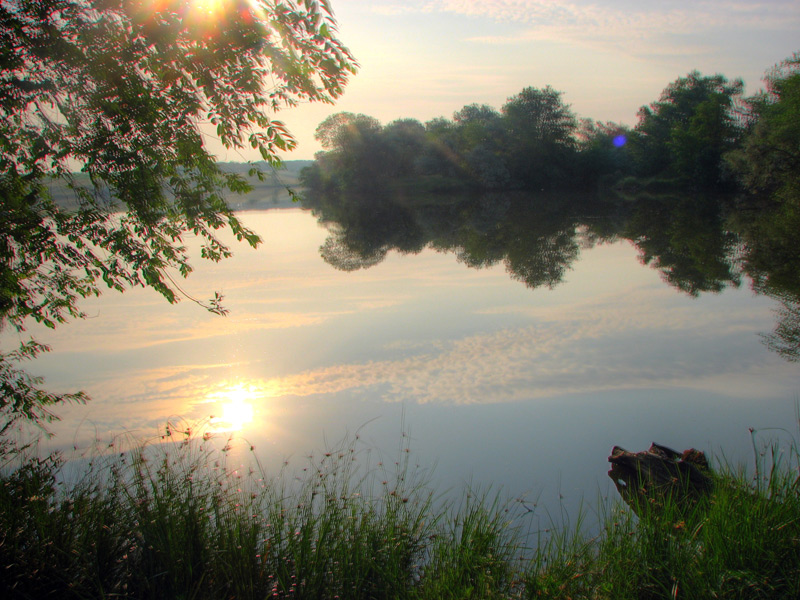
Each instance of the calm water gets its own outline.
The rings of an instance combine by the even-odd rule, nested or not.
[[[56,391],[83,389],[93,397],[91,404],[59,410],[64,420],[52,427],[56,447],[84,447],[126,431],[144,439],[157,436],[168,419],[185,421],[253,444],[267,468],[275,468],[286,458],[297,460],[358,431],[362,443],[392,456],[407,433],[416,463],[432,470],[436,489],[461,488],[466,482],[548,502],[562,494],[567,505],[608,489],[606,457],[614,444],[638,451],[655,441],[681,449],[693,446],[743,463],[753,458],[749,428],[796,427],[795,410],[800,383],[798,367],[766,349],[759,334],[773,329],[775,302],[751,292],[748,285],[693,297],[665,284],[659,272],[641,263],[638,249],[626,241],[583,247],[558,286],[532,289],[509,276],[503,263],[479,270],[466,267],[451,253],[426,249],[414,255],[391,252],[379,265],[351,272],[337,271],[319,257],[329,233],[310,212],[298,209],[244,212],[243,220],[266,240],[257,251],[237,245],[235,258],[216,265],[195,261],[197,270],[184,285],[187,293],[203,299],[222,291],[230,316],[217,318],[187,300],[172,307],[150,290],[111,294],[84,304],[89,319],[67,325],[54,332],[35,330],[36,338],[51,344],[54,351],[30,366]],[[764,430],[762,437],[787,435]]]

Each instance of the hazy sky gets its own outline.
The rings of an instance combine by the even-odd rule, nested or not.
[[[287,159],[310,159],[320,148],[313,138],[315,127],[331,112],[346,111],[368,114],[386,124],[397,118],[410,117],[425,121],[438,116],[449,116],[468,103],[485,103],[500,109],[505,100],[527,86],[557,88],[579,116],[635,124],[637,108],[654,100],[668,83],[696,68],[704,74],[722,73],[729,78],[743,78],[750,94],[759,88],[765,70],[800,49],[800,4],[795,0],[751,2],[731,0],[404,0],[330,0],[339,24],[339,37],[354,54],[362,67],[336,105],[307,105],[280,113],[301,144]],[[251,159],[255,156],[228,154],[227,160]]]

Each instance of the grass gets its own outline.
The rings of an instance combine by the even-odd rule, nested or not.
[[[12,465],[8,446],[0,483],[0,587],[4,598],[146,598],[483,599],[499,598],[628,599],[667,598],[800,598],[800,502],[796,446],[791,446],[792,465],[775,452],[762,454],[755,480],[736,468],[722,467],[716,472],[714,494],[690,508],[667,503],[657,511],[638,510],[640,519],[622,502],[599,501],[597,535],[586,536],[583,520],[536,535],[530,531],[531,514],[522,502],[506,502],[497,494],[467,490],[459,501],[447,502],[436,496],[411,465],[409,447],[400,447],[400,460],[383,464],[355,440],[311,457],[303,468],[265,478],[253,456],[252,467],[233,469],[227,446],[220,450],[214,439],[169,430],[176,442],[142,444],[123,452],[97,454],[79,469],[55,456],[37,458],[29,453]]]

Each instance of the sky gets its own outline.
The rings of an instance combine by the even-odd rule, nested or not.
[[[635,125],[637,109],[655,100],[667,84],[695,69],[708,76],[720,72],[730,79],[743,78],[748,94],[760,89],[765,71],[800,49],[800,4],[795,0],[744,1],[734,0],[452,0],[330,0],[339,26],[339,38],[354,54],[361,67],[335,105],[309,104],[279,112],[300,145],[284,159],[311,159],[321,148],[312,136],[318,124],[328,115],[341,111],[368,114],[386,124],[398,118],[415,118],[423,122],[441,116],[448,117],[467,104],[480,103],[500,108],[506,100],[526,87],[555,87],[578,116]],[[256,155],[219,152],[220,160],[258,160]]]

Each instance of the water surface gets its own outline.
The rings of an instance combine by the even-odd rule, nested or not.
[[[63,420],[52,427],[56,447],[84,447],[127,431],[142,439],[157,437],[169,419],[252,443],[267,468],[277,468],[287,457],[296,461],[358,431],[361,443],[394,456],[405,433],[410,439],[414,462],[432,470],[432,481],[438,489],[491,486],[509,495],[527,494],[556,507],[560,494],[568,504],[608,489],[606,459],[613,444],[639,451],[654,441],[680,449],[696,447],[742,463],[752,459],[750,428],[784,427],[794,432],[798,368],[765,347],[761,335],[774,329],[776,301],[753,293],[747,284],[693,296],[665,284],[663,273],[641,263],[641,250],[629,241],[580,244],[559,285],[532,287],[510,276],[505,262],[474,270],[448,252],[427,248],[415,253],[390,252],[374,267],[347,272],[333,268],[319,257],[331,233],[308,211],[297,208],[245,212],[242,219],[265,238],[257,251],[237,244],[234,258],[215,265],[196,260],[196,271],[183,285],[188,294],[202,299],[222,291],[229,316],[217,317],[186,300],[172,307],[151,290],[111,293],[83,304],[89,318],[52,331],[34,330],[37,339],[52,345],[53,351],[30,365],[56,391],[84,389],[94,398],[88,405],[60,408]]]

